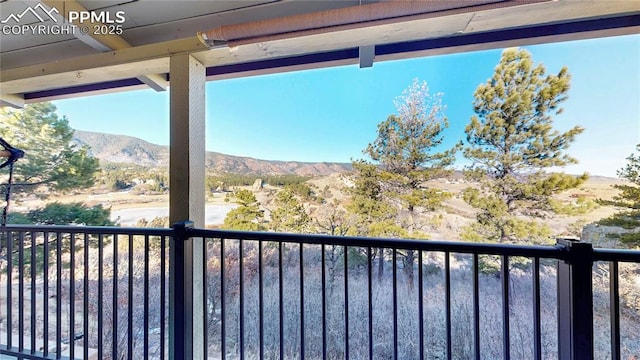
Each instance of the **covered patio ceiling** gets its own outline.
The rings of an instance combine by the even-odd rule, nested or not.
[[[206,67],[207,80],[348,64],[370,66],[376,61],[599,37],[640,33],[640,2],[633,0],[440,0],[407,1],[351,0],[331,1],[293,0],[180,1],[173,2],[154,0],[44,1],[1,0],[0,16],[3,28],[0,43],[0,99],[3,105],[21,107],[26,103],[92,94],[150,87],[159,91],[165,90],[169,83],[170,57],[179,54],[190,54]],[[78,22],[73,34],[47,34],[19,31],[17,26],[62,24],[70,19],[70,12],[108,13],[110,17]],[[108,30],[106,34],[85,34],[80,28]],[[121,25],[121,33],[109,33],[109,25]],[[120,14],[120,23],[112,22]]]

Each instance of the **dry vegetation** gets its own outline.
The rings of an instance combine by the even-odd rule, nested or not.
[[[433,181],[428,185],[453,193],[452,198],[445,201],[444,208],[433,213],[422,213],[428,220],[429,228],[427,229],[430,239],[449,240],[460,240],[460,232],[464,226],[475,220],[476,209],[467,204],[462,198],[462,191],[472,185],[458,176],[448,180]],[[562,236],[579,237],[583,226],[607,217],[616,212],[616,208],[609,206],[596,206],[593,210],[584,214],[574,215],[557,215],[544,220],[552,228],[554,236],[560,237]],[[558,195],[558,199],[573,201],[581,197],[592,202],[596,199],[610,199],[617,193],[613,186],[624,182],[616,178],[600,177],[593,177],[580,187]],[[319,191],[327,188],[330,195],[324,196],[330,201],[337,200],[340,205],[346,205],[349,200],[345,190],[350,185],[348,176],[343,174],[334,174],[328,176],[318,177],[306,182]],[[263,191],[256,193],[258,201],[266,207],[272,206],[276,188],[265,187]],[[312,215],[316,205],[306,204]]]
[[[448,180],[433,181],[430,185],[452,193],[453,197],[446,201],[443,209],[433,213],[422,214],[429,219],[427,232],[431,239],[450,240],[460,240],[460,233],[463,227],[473,221],[476,210],[463,201],[461,194],[462,190],[471,185],[458,176]],[[31,198],[14,204],[13,210],[17,211],[42,206],[47,202],[81,202],[90,206],[100,204],[114,211],[135,208],[167,208],[169,203],[169,194],[142,194],[135,191],[107,192],[94,191],[89,193],[79,193],[52,197],[46,200]],[[562,236],[579,237],[583,226],[607,217],[616,212],[615,208],[608,206],[599,206],[585,214],[575,215],[558,215],[544,220],[551,226],[554,236]],[[559,199],[572,201],[580,197],[590,200],[611,198],[617,193],[613,186],[624,182],[616,178],[600,177],[593,177],[580,187],[559,195]],[[323,197],[330,202],[336,201],[344,206],[349,200],[345,190],[349,185],[348,175],[343,174],[334,174],[326,176],[319,176],[307,181],[317,192],[322,192]],[[259,202],[268,210],[273,208],[275,195],[281,188],[265,184],[263,189],[255,193]],[[225,205],[225,193],[209,194],[206,201],[207,205]],[[306,203],[306,207],[313,217],[318,208],[318,204]],[[213,227],[218,224],[206,224]],[[252,189],[248,186],[243,188]]]

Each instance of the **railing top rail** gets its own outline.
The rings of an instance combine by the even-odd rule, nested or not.
[[[221,230],[199,229],[193,228],[187,230],[190,236],[196,237],[278,242],[302,244],[346,246],[381,248],[389,248],[460,253],[515,256],[546,258],[553,258],[562,260],[566,259],[566,252],[563,248],[554,246],[545,246],[502,244],[476,243],[453,241],[409,239],[397,239],[324,235],[314,234],[301,234],[266,232],[256,232]]]
[[[210,238],[278,242],[300,244],[346,246],[399,249],[460,253],[550,258],[562,260],[566,260],[569,252],[561,246],[549,246],[462,242],[458,241],[378,238],[345,236],[337,236],[314,234],[302,234],[267,232],[256,232],[193,228],[187,227],[188,236]],[[176,229],[172,228],[148,228],[85,226],[33,225],[12,225],[0,226],[0,232],[29,232],[70,233],[97,235],[123,235],[174,236]],[[640,250],[593,248],[593,261],[617,261],[640,262]]]
[[[32,232],[67,233],[77,233],[97,235],[138,235],[161,236],[174,236],[174,229],[168,228],[146,228],[124,227],[88,226],[79,226],[67,225],[63,226],[57,225],[13,225],[0,226],[0,232],[10,231],[11,232]]]
[[[610,261],[633,262],[640,263],[640,250],[621,249],[601,248],[594,248],[594,261]]]

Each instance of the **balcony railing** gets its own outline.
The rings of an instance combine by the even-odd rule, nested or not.
[[[192,358],[225,359],[582,359],[625,359],[640,353],[639,331],[640,323],[640,251],[595,249],[589,244],[560,239],[555,246],[528,246],[244,232],[194,229],[188,223],[165,229],[38,226],[8,226],[1,231],[0,278],[0,357],[23,359],[181,359]]]

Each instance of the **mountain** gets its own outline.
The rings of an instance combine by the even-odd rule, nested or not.
[[[137,165],[153,167],[167,167],[169,160],[168,147],[150,143],[135,137],[83,131],[75,130],[74,139],[79,145],[87,145],[90,149],[91,155],[99,159],[104,162],[113,163],[132,163]]]
[[[138,165],[152,167],[168,167],[169,161],[169,150],[167,146],[156,145],[134,137],[123,135],[117,135],[75,130],[74,140],[77,144],[86,145],[90,148],[91,154],[102,162],[117,163],[132,163]],[[221,173],[252,174],[287,174],[310,175],[328,175],[334,173],[341,173],[351,171],[351,163],[313,162],[281,161],[265,160],[224,154],[216,152],[206,152],[206,166],[209,171]]]

